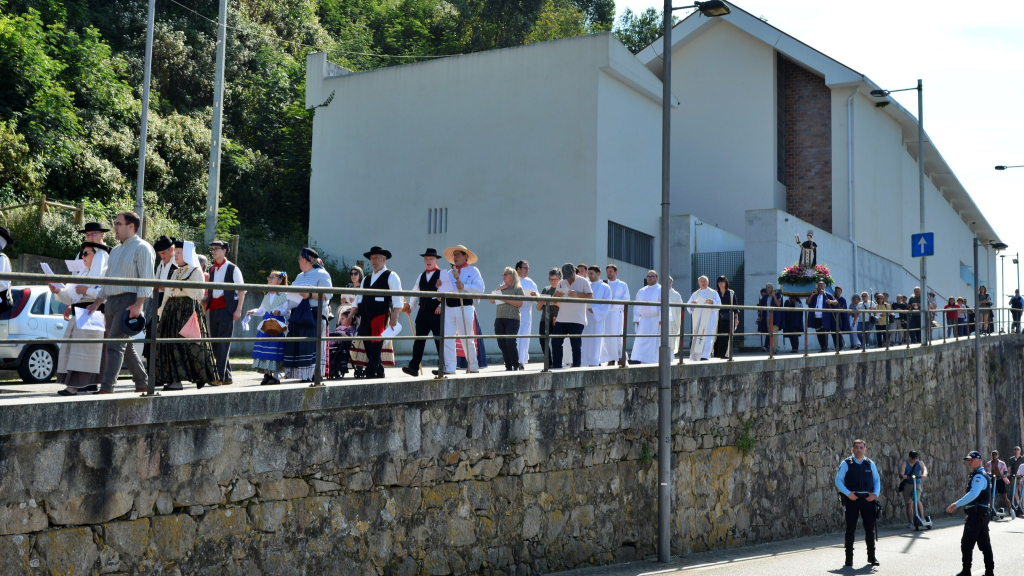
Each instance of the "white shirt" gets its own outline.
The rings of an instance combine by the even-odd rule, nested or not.
[[[660,317],[661,285],[658,283],[652,286],[646,286],[640,289],[637,294],[635,300],[640,301],[656,303],[656,305],[638,305],[634,306],[634,322],[639,323],[641,317],[657,318],[660,322]]]
[[[458,270],[460,275],[459,279],[464,285],[462,293],[484,293],[485,285],[478,269],[474,266],[467,265]],[[446,289],[438,289],[441,291],[452,293],[458,292],[453,275],[451,270],[442,270],[442,274],[447,275],[451,281],[452,288]]]
[[[616,280],[610,281],[607,284],[611,291],[611,299],[617,300],[628,301],[630,298],[630,293],[628,285],[624,282],[620,280]],[[624,312],[624,305],[612,305],[610,311],[619,312]]]
[[[583,300],[579,298],[578,302],[562,302],[560,303],[557,321],[561,323],[574,323],[586,326],[587,324],[586,309],[589,305]],[[561,295],[555,294],[560,297],[565,297],[568,291],[575,291],[581,294],[593,294],[593,290],[590,283],[585,277],[575,275],[571,283],[564,279],[559,282],[558,289],[567,291]]]
[[[396,272],[392,271],[387,280],[388,285],[388,289],[395,291],[401,291],[402,289],[400,278]],[[404,307],[404,297],[400,295],[392,295],[393,309],[400,309]],[[372,286],[387,269],[386,265],[379,271],[371,273],[369,284]],[[357,304],[362,302],[363,295],[359,295],[356,300]],[[376,298],[383,300],[384,296],[377,296]]]
[[[610,287],[603,282],[599,280],[595,282],[591,282],[591,287],[594,295],[594,299],[603,300],[611,299],[611,292]],[[602,322],[612,305],[606,304],[591,303],[588,307],[591,314],[593,315],[595,322]]]
[[[815,314],[815,318],[822,318],[822,314],[821,310],[823,309],[824,299],[824,294],[819,294],[815,302],[814,308],[818,310]]]
[[[157,266],[155,277],[158,280],[169,280],[172,273],[171,268],[174,263],[172,258],[165,263],[162,260]],[[162,288],[158,291],[162,293],[166,290]]]
[[[211,265],[210,282],[212,283],[219,283],[224,282],[226,272],[231,262],[225,259],[222,265],[216,270],[214,270]],[[232,278],[232,282],[236,284],[240,284],[244,283],[242,274],[238,266],[234,264],[234,270]],[[218,298],[223,296],[224,292],[223,290],[212,290],[211,294],[211,298]]]
[[[412,289],[418,291],[420,290],[420,284],[424,277],[429,277],[439,271],[439,268],[435,268],[430,271],[425,271],[420,274],[414,284]],[[410,307],[412,311],[416,311],[419,304],[420,298],[412,295],[409,300]],[[438,274],[437,279],[440,279],[440,274]]]

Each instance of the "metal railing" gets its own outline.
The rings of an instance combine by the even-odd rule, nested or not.
[[[64,338],[6,339],[5,344],[68,344],[149,343],[148,387],[144,396],[156,396],[155,367],[160,345],[169,343],[312,342],[316,344],[311,387],[323,386],[322,362],[325,342],[382,340],[381,336],[324,334],[325,321],[324,304],[326,295],[439,299],[441,333],[437,335],[397,335],[382,339],[393,341],[440,340],[474,340],[484,338],[540,338],[542,345],[543,371],[549,371],[551,358],[550,343],[558,334],[444,334],[445,316],[452,312],[446,303],[446,298],[474,300],[474,305],[491,300],[555,304],[602,304],[623,306],[623,326],[621,332],[563,335],[559,338],[622,338],[622,352],[617,364],[621,369],[630,365],[625,344],[628,338],[658,338],[661,333],[639,334],[629,332],[631,307],[644,306],[659,309],[660,302],[602,299],[585,299],[537,295],[499,295],[491,293],[448,293],[367,289],[360,288],[174,281],[152,279],[104,278],[26,273],[0,273],[0,280],[12,281],[12,285],[59,283],[81,284],[85,277],[90,285],[112,285],[130,287],[152,287],[257,292],[314,294],[318,302],[316,335],[309,337],[292,336],[173,338],[172,342],[159,338],[159,318],[152,318],[152,338],[100,338],[96,339]],[[942,317],[942,340],[946,341],[946,310],[859,310],[826,308],[821,310],[823,324],[825,315],[833,316],[834,325],[841,325],[840,319],[843,315],[861,318],[858,330],[828,330],[812,327],[810,320],[817,319],[817,309],[804,307],[671,303],[670,308],[711,309],[717,312],[716,324],[723,312],[733,311],[733,316],[744,310],[770,314],[799,315],[802,321],[802,331],[775,331],[769,323],[769,331],[735,332],[735,321],[728,323],[728,332],[696,333],[682,331],[685,310],[680,310],[680,333],[669,335],[680,340],[674,355],[681,351],[686,339],[700,336],[723,336],[727,338],[727,360],[732,362],[735,337],[769,337],[768,358],[775,358],[776,339],[803,336],[804,356],[809,355],[809,331],[814,328],[817,336],[842,341],[845,335],[857,335],[865,353],[871,332],[882,333],[886,351],[894,344],[893,335],[908,335],[899,342],[909,348],[913,342],[909,335],[916,329],[906,328],[890,329],[895,314],[908,317],[927,314]],[[866,330],[867,320],[871,317],[886,317],[885,330]],[[547,306],[543,306],[541,322],[550,327]],[[444,378],[444,358],[441,354],[437,378]],[[975,326],[980,326],[981,318],[975,318]],[[989,313],[1003,309],[989,308]],[[953,338],[966,337],[957,333]],[[681,355],[679,364],[685,363]],[[839,354],[841,346],[834,349]]]

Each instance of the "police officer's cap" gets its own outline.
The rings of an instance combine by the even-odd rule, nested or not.
[[[983,457],[980,452],[976,451],[971,451],[968,455],[963,458],[965,460],[978,459],[982,459]]]

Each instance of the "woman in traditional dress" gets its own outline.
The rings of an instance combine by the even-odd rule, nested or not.
[[[279,384],[284,352],[284,342],[268,342],[256,341],[252,353],[254,370],[265,375],[260,385]],[[260,323],[272,318],[285,323],[288,310],[287,305],[287,294],[280,292],[267,292],[258,308],[250,310],[247,314],[258,319]],[[272,286],[288,286],[288,277],[286,272],[276,270],[271,272],[268,278],[268,284]],[[257,329],[257,338],[270,337],[267,333]]]
[[[69,284],[58,290],[55,284],[49,284],[49,289],[58,301],[68,306],[64,311],[64,318],[67,323],[63,337],[67,339],[83,339],[82,343],[61,344],[57,370],[59,382],[65,385],[65,389],[57,391],[60,396],[72,396],[82,392],[92,392],[96,391],[105,371],[106,356],[103,352],[104,345],[100,343],[92,344],[83,342],[92,339],[101,339],[105,336],[102,324],[78,328],[77,317],[88,313],[85,309],[96,300],[99,286],[91,286],[86,284]],[[79,257],[85,265],[85,270],[74,275],[86,277],[103,277],[106,271],[105,257],[110,248],[102,243],[84,242],[81,247]],[[102,305],[99,310],[97,320],[102,319]]]
[[[321,335],[327,337],[331,294],[323,294],[323,310],[320,309],[319,293],[300,293],[301,299],[297,304],[290,300],[289,336],[312,338],[317,335],[317,324],[322,315],[324,319],[321,326]],[[284,344],[283,364],[285,369],[285,377],[298,379],[304,382],[312,382],[314,375],[314,367],[316,356],[316,341],[289,341]],[[292,286],[305,286],[332,287],[332,281],[329,273],[324,269],[322,261],[315,250],[307,247],[299,253],[298,262],[301,271],[294,281]],[[327,351],[327,342],[323,341],[321,348],[320,363],[321,375],[326,374]]]
[[[195,318],[199,327],[199,337],[208,338],[209,334],[202,303],[204,288],[171,288],[165,289],[165,296],[158,313],[158,344],[155,348],[156,383],[163,386],[164,391],[183,390],[182,381],[194,382],[200,388],[217,379],[215,359],[211,344],[208,340],[200,343],[174,343],[175,339],[183,338],[180,331]],[[178,268],[171,276],[171,281],[204,282],[204,273],[199,263],[193,242],[180,241],[175,241],[175,262]]]

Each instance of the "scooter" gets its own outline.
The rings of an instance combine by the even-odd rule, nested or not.
[[[996,482],[1000,480],[993,478],[991,483],[992,483],[990,498],[990,507],[993,511],[995,515],[997,520],[1002,519],[1008,516],[1009,512],[1004,508],[995,508],[996,494]]]
[[[919,499],[917,487],[916,476],[911,476],[911,480],[914,488],[913,500],[914,520],[914,530],[916,531],[923,527],[930,530],[933,526],[933,522],[930,516],[926,516],[923,518],[919,515],[918,508],[918,499]]]
[[[1024,515],[1024,506],[1022,506],[1022,501],[1021,496],[1018,491],[1018,481],[1022,478],[1018,475],[1015,474],[1013,484],[1013,494],[1011,498],[1012,507],[1016,512],[1019,517]]]

